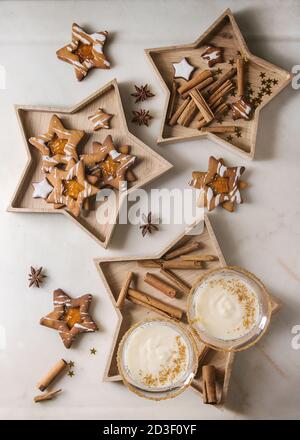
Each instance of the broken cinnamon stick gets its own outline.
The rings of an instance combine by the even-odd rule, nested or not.
[[[191,287],[188,285],[178,277],[172,272],[168,270],[161,268],[160,271],[160,273],[164,276],[170,281],[182,292],[186,294],[189,294]]]
[[[175,106],[175,101],[177,90],[177,84],[173,79],[172,86],[170,96],[170,98],[168,110],[167,115],[167,120],[170,120],[173,114],[174,104]]]
[[[213,404],[217,403],[216,385],[215,368],[213,365],[204,365],[202,368],[203,390],[203,402],[209,404]]]
[[[208,104],[205,100],[202,95],[198,90],[194,89],[189,93],[189,94],[194,102],[198,108],[204,119],[208,122],[212,121],[214,117],[214,115],[211,109]]]
[[[52,400],[56,395],[62,391],[62,389],[58,389],[58,390],[51,392],[47,392],[40,395],[35,396],[34,398],[34,402],[38,403],[39,402],[50,400]]]
[[[63,358],[56,363],[42,379],[39,383],[38,381],[37,387],[42,391],[44,391],[52,382],[59,374],[63,372],[67,365],[67,363]]]
[[[209,70],[206,70],[198,72],[191,80],[190,80],[183,84],[178,88],[178,92],[180,95],[184,93],[198,85],[203,81],[212,76],[212,72]]]
[[[157,309],[165,313],[169,316],[179,320],[182,318],[183,311],[178,308],[174,306],[165,303],[143,292],[133,289],[129,288],[127,298],[130,300],[134,300],[138,301],[144,305],[149,305],[153,309]]]
[[[188,126],[191,122],[195,116],[198,110],[198,109],[194,101],[192,100],[191,100],[186,107],[180,116],[177,121],[178,124],[184,126]]]
[[[169,260],[180,256],[191,252],[195,250],[200,248],[201,246],[200,242],[195,241],[191,241],[183,246],[179,247],[173,251],[167,253],[164,257],[165,260]]]
[[[236,61],[237,67],[237,93],[239,96],[243,96],[244,92],[244,61],[242,57],[238,57]]]
[[[177,259],[175,260],[171,260],[165,261],[162,265],[164,269],[178,269],[189,270],[202,269],[203,265],[201,261],[186,261]]]
[[[177,122],[179,118],[182,114],[185,109],[189,103],[190,102],[190,98],[186,98],[175,112],[171,118],[169,122],[170,127],[171,126],[174,126]]]
[[[174,298],[176,294],[176,289],[171,286],[167,283],[166,283],[158,277],[155,275],[148,272],[147,272],[144,278],[145,282],[161,292],[168,296],[172,298]]]
[[[133,277],[133,273],[132,272],[128,272],[126,277],[124,281],[123,282],[118,298],[116,305],[119,309],[122,307],[125,300],[126,296],[128,292],[129,287]]]
[[[231,68],[230,70],[226,72],[215,81],[207,90],[208,93],[211,94],[216,90],[227,80],[231,78],[236,74],[237,70],[236,68]]]
[[[180,257],[182,260],[189,261],[196,261],[209,262],[218,260],[218,258],[216,256],[212,255],[184,255]]]
[[[236,127],[234,126],[227,126],[223,125],[225,126],[217,126],[203,127],[202,132],[215,133],[233,133],[236,131]]]

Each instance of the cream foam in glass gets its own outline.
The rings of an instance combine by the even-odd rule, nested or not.
[[[262,283],[253,275],[239,268],[228,268],[224,267],[210,272],[194,285],[189,299],[188,310],[189,323],[196,331],[204,343],[217,349],[234,351],[244,349],[258,340],[265,330],[270,320],[271,308],[268,295]]]

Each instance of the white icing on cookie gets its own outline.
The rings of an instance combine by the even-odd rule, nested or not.
[[[188,63],[188,62],[185,57],[178,63],[173,63],[174,71],[175,69],[174,77],[177,78],[183,78],[187,80],[189,80],[191,74],[195,68],[195,67]]]

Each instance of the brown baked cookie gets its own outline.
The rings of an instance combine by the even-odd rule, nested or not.
[[[108,135],[102,144],[97,142],[93,142],[93,153],[81,155],[81,159],[87,168],[89,174],[95,175],[99,175],[99,186],[103,188],[109,186],[121,191],[125,190],[127,186],[125,182],[135,180],[135,176],[131,173],[129,179],[127,175],[130,167],[134,164],[136,157],[123,151],[128,151],[129,147],[125,146],[120,147],[120,151],[118,151],[113,143],[111,135]]]
[[[75,217],[79,216],[82,206],[85,200],[90,197],[96,195],[99,190],[97,187],[89,183],[85,176],[85,169],[83,161],[81,160],[75,164],[68,170],[63,170],[56,168],[52,169],[47,178],[53,187],[53,191],[51,192],[46,201],[53,204],[55,208],[59,208],[65,206]]]
[[[58,331],[66,348],[70,348],[78,334],[86,332],[93,332],[98,330],[96,323],[94,322],[89,313],[89,307],[92,300],[92,295],[88,294],[82,296],[74,299],[69,297],[62,289],[58,289],[53,292],[53,300],[54,310],[40,320],[40,324]]]
[[[105,43],[108,33],[107,31],[97,32],[90,34],[84,31],[85,30],[75,23],[72,24],[72,42],[60,49],[56,53],[58,58],[70,64],[74,67],[76,76],[79,81],[83,80],[91,68],[110,69],[110,64],[103,52],[103,47]]]
[[[47,173],[48,172],[58,165],[67,165],[71,159],[78,160],[77,147],[86,132],[79,130],[69,130],[65,128],[57,115],[53,115],[50,121],[48,131],[44,134],[29,139],[29,142],[41,152],[42,156],[42,171]]]
[[[201,190],[204,197],[204,201],[209,211],[213,210],[216,206],[220,205],[224,208],[230,211],[234,211],[235,203],[239,204],[243,202],[240,192],[240,178],[246,168],[242,166],[234,167],[225,167],[223,159],[218,159],[218,160],[211,156],[209,160],[208,172],[198,172],[196,171],[192,173],[192,179],[189,183],[189,185]]]

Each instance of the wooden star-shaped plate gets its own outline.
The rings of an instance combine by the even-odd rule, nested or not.
[[[10,205],[7,211],[20,212],[53,213],[63,214],[77,223],[106,249],[117,221],[118,209],[113,213],[113,217],[105,223],[100,223],[97,218],[97,210],[90,210],[86,216],[81,215],[77,218],[65,209],[56,209],[44,200],[40,198],[33,198],[34,187],[33,183],[42,181],[44,176],[41,170],[42,156],[39,150],[29,143],[29,138],[36,137],[42,133],[47,133],[51,118],[55,114],[59,117],[65,127],[85,131],[87,139],[82,143],[83,147],[79,148],[78,155],[92,152],[92,146],[95,141],[102,143],[107,136],[111,135],[116,148],[126,145],[130,145],[130,153],[137,158],[134,164],[134,172],[136,180],[129,183],[127,191],[122,192],[122,196],[154,180],[172,167],[170,163],[133,135],[128,130],[120,96],[117,81],[113,80],[102,88],[74,107],[61,109],[49,107],[15,106],[28,157],[26,166]],[[105,108],[106,112],[113,115],[109,129],[94,132],[88,116],[94,113],[99,108]],[[109,207],[109,200],[101,202],[103,207],[106,202]],[[120,196],[119,191],[116,191],[117,201]]]
[[[111,352],[108,360],[103,381],[121,381],[117,365],[117,352],[119,343],[129,327],[142,320],[147,318],[162,317],[155,312],[126,300],[120,311],[116,304],[123,284],[128,272],[134,272],[134,289],[142,291],[162,301],[173,305],[184,311],[186,310],[188,295],[184,294],[176,298],[169,298],[143,282],[144,276],[147,272],[155,273],[160,276],[159,268],[143,268],[140,263],[150,260],[162,258],[166,253],[195,240],[201,243],[200,249],[196,251],[197,255],[201,254],[208,254],[217,257],[215,261],[211,261],[203,270],[172,270],[176,275],[187,284],[190,285],[208,270],[227,265],[225,261],[211,225],[206,215],[204,220],[200,220],[193,234],[185,234],[178,237],[157,255],[136,258],[130,257],[107,259],[94,259],[96,267],[102,279],[117,314],[118,324],[114,335]],[[217,381],[218,403],[224,403],[226,399],[235,353],[216,351],[210,348],[202,358],[202,362],[213,365],[218,369]],[[201,367],[192,383],[192,388],[198,393],[202,394],[202,386]],[[273,313],[279,308],[279,304],[272,298]],[[204,352],[204,345],[198,341],[198,348],[200,353]]]
[[[160,132],[157,142],[163,144],[206,137],[247,159],[253,159],[255,151],[256,137],[260,111],[273,98],[288,85],[291,79],[290,73],[252,54],[247,46],[231,10],[227,9],[194,43],[190,44],[150,49],[146,49],[146,54],[160,79],[167,95]],[[188,59],[190,64],[196,68],[191,78],[199,72],[209,68],[207,62],[200,56],[209,45],[222,48],[223,56],[223,62],[214,65],[211,69],[215,82],[228,70],[236,67],[236,59],[242,56],[245,61],[245,95],[255,109],[254,114],[249,121],[241,119],[233,121],[231,117],[231,110],[225,115],[219,116],[209,125],[220,126],[235,126],[238,130],[230,136],[226,133],[209,133],[196,128],[199,117],[199,112],[194,118],[188,127],[177,124],[173,126],[169,126],[170,112],[171,105],[176,110],[180,105],[182,101],[178,93],[174,95],[176,99],[172,100],[172,92],[174,76],[173,63],[178,63],[184,58]],[[235,87],[226,98],[229,107],[238,99]],[[181,79],[174,79],[178,85],[182,85],[185,81]],[[205,95],[206,89],[200,92]],[[235,76],[232,82],[237,82]]]

